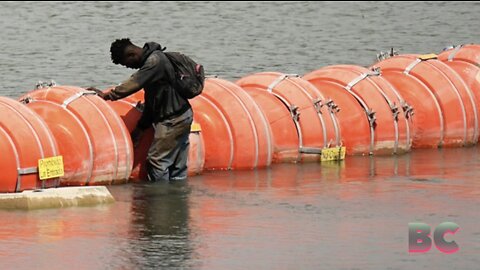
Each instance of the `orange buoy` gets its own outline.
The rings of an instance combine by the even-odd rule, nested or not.
[[[337,114],[340,121],[342,136],[348,153],[353,154],[380,154],[401,153],[409,150],[411,146],[411,139],[408,119],[408,112],[404,111],[400,104],[405,103],[399,93],[387,82],[380,77],[378,72],[371,71],[362,67],[347,65],[336,65],[322,68],[305,75],[304,78],[311,82],[328,98],[333,100],[341,110]],[[342,111],[345,107],[346,111]]]
[[[480,64],[480,45],[476,44],[463,44],[465,45],[460,45],[447,49],[437,57],[442,61],[460,61],[467,62],[474,65],[479,66]]]
[[[302,77],[311,83],[316,86],[319,91],[331,102],[331,109],[336,111],[336,115],[338,119],[342,137],[342,142],[346,149],[347,154],[352,155],[364,155],[373,153],[374,147],[374,132],[373,127],[371,124],[374,115],[368,113],[366,109],[366,105],[362,106],[366,102],[360,103],[354,95],[344,90],[343,86],[337,82],[328,80],[326,80],[320,76],[317,77],[314,73],[310,73]]]
[[[93,185],[119,183],[123,183],[127,181],[131,173],[133,161],[133,148],[128,131],[124,123],[111,107],[104,101],[92,92],[86,91],[82,88],[70,86],[55,86],[55,87],[39,89],[31,92],[22,97],[21,100],[28,100],[30,104],[39,101],[48,101],[60,105],[63,109],[68,110],[71,114],[61,114],[70,119],[73,114],[77,118],[85,130],[92,145],[93,165],[90,178],[85,179],[84,185]],[[59,145],[72,143],[70,137],[60,136],[56,136]],[[76,185],[79,183],[69,183],[69,179],[62,179],[62,185]],[[66,152],[61,154],[68,156],[70,153]],[[84,136],[84,133],[79,133],[79,137]],[[62,149],[67,149],[67,147],[62,146]],[[67,141],[60,141],[65,138]],[[77,133],[72,135],[76,137]]]
[[[41,181],[38,172],[38,163],[39,159],[53,157],[59,155],[58,148],[54,137],[44,121],[34,112],[20,103],[12,99],[4,97],[0,97],[0,149],[1,155],[0,170],[2,173],[0,180],[0,192],[19,192],[25,190],[54,187],[59,185],[59,178]]]
[[[477,109],[480,108],[480,45],[466,45],[464,46],[457,46],[456,48],[446,51],[445,51],[438,55],[438,59],[442,61],[456,72],[463,80],[471,91],[475,99]]]
[[[92,142],[86,130],[78,117],[58,104],[47,100],[40,100],[33,102],[25,99],[26,106],[37,113],[46,123],[57,141],[62,143],[58,143],[59,153],[63,156],[64,164],[64,170],[65,174],[61,180],[63,185],[67,185],[82,186],[86,184],[86,181],[92,177],[94,161],[94,156]]]
[[[452,69],[436,59],[435,55],[424,56],[408,55],[401,55],[387,59],[375,64],[374,67],[379,67],[385,78],[401,92],[406,100],[417,108],[418,112],[414,117],[415,127],[415,147],[446,146],[458,146],[472,144],[478,140],[478,117],[475,99],[471,91]],[[417,141],[423,137],[429,137],[430,141]],[[412,90],[409,86],[419,89],[418,93]],[[438,129],[440,129],[440,136],[438,136]],[[436,99],[432,101],[432,95]]]
[[[333,112],[329,112],[322,108],[322,102],[326,102],[324,98],[313,85],[296,75],[290,75],[274,72],[263,72],[244,77],[237,81],[237,84],[249,91],[257,90],[266,92],[280,100],[284,107],[288,109],[295,126],[298,138],[298,151],[303,154],[303,159],[318,160],[321,152],[322,148],[339,144],[340,136],[337,124],[337,120]],[[278,140],[284,139],[279,136]]]
[[[301,158],[299,151],[299,138],[296,127],[291,114],[287,107],[277,98],[268,92],[254,87],[242,87],[254,100],[259,106],[263,112],[267,120],[272,132],[273,153],[272,162],[276,163],[287,162],[298,162]]]
[[[233,165],[234,153],[234,145],[233,132],[226,118],[218,106],[217,106],[209,99],[201,95],[200,95],[190,100],[194,113],[194,121],[200,124],[202,128],[202,135],[204,140],[205,154],[205,163],[204,167],[206,170],[231,169]]]
[[[378,63],[373,67],[380,67],[382,76],[391,84],[392,84],[403,97],[414,109],[414,114],[412,118],[412,148],[434,148],[440,146],[443,140],[444,121],[442,115],[442,111],[437,99],[431,90],[422,82],[417,78],[409,74],[403,73],[405,69],[397,68],[394,64],[390,65],[388,59]]]
[[[133,95],[119,100],[107,102],[120,117],[124,122],[129,132],[132,132],[135,128],[140,117],[143,109],[141,105],[144,101],[142,95],[137,96]],[[134,150],[134,155],[133,168],[130,176],[130,180],[135,181],[144,180],[147,178],[146,167],[145,168],[147,155],[154,135],[153,128],[149,128],[145,132],[140,141],[138,146]],[[205,152],[201,128],[191,131],[189,138],[190,144],[188,160],[188,176],[199,174],[203,171],[205,159]]]
[[[242,88],[235,84],[228,81],[216,78],[208,78],[205,82],[205,86],[202,95],[213,103],[218,108],[225,118],[232,132],[233,146],[233,157],[231,169],[249,169],[266,167],[270,165],[272,160],[273,147],[271,130],[264,114],[255,102]],[[205,134],[204,140],[215,142],[219,139],[217,135],[213,137],[209,137]],[[218,155],[217,151],[209,153],[207,149],[207,155]],[[195,108],[201,110],[203,108]]]

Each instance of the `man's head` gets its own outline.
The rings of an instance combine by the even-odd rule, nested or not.
[[[135,45],[131,42],[129,38],[122,39],[118,39],[114,41],[111,45],[110,49],[112,62],[115,64],[120,64],[129,68],[137,69],[142,66],[142,59],[143,49]]]

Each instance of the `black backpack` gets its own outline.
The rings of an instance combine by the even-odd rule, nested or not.
[[[170,61],[174,69],[175,73],[175,78],[172,78],[172,84],[175,89],[179,92],[181,96],[187,99],[191,99],[198,95],[202,92],[204,86],[204,82],[205,78],[204,69],[202,65],[198,64],[189,57],[183,54],[176,52],[165,52],[165,54]]]

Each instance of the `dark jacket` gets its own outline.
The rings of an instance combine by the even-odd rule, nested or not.
[[[143,88],[145,92],[145,108],[137,125],[141,129],[146,129],[152,124],[178,116],[190,109],[191,107],[187,99],[183,98],[172,86],[170,80],[175,77],[173,66],[163,52],[160,45],[153,42],[149,42],[144,45],[142,59],[142,67],[127,80],[110,92],[110,98],[113,100],[121,99],[138,91]]]

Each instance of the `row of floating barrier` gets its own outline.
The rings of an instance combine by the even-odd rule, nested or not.
[[[473,145],[479,141],[480,103],[480,45],[471,44],[450,48],[438,55],[390,55],[368,68],[351,65],[337,65],[320,68],[302,76],[270,72],[264,72],[246,76],[234,83],[218,78],[207,78],[203,93],[190,101],[194,111],[194,123],[190,136],[189,175],[199,174],[204,170],[225,170],[263,168],[275,163],[319,161],[321,152],[332,147],[344,146],[348,155],[387,155],[404,153],[416,148],[457,147]],[[147,131],[137,148],[133,148],[130,135],[141,115],[144,98],[142,91],[121,100],[108,103],[91,92],[79,87],[50,85],[30,92],[16,100],[0,96],[0,143],[1,163],[0,192],[18,192],[24,190],[64,186],[101,185],[117,184],[145,179],[145,160],[153,135],[153,129]],[[64,176],[40,181],[38,174],[38,160],[59,155],[64,159]]]

